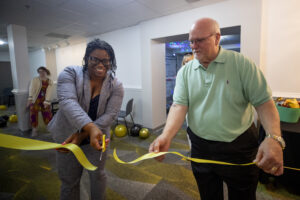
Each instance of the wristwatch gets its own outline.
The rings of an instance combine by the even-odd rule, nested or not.
[[[281,145],[282,149],[285,149],[286,145],[285,141],[284,140],[281,136],[274,135],[267,133],[266,134],[266,138],[269,138],[267,137],[274,139],[275,140]]]

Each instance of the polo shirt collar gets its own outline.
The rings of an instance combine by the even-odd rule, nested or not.
[[[225,53],[222,47],[220,46],[219,52],[218,55],[213,62],[221,63],[225,63],[226,58]],[[194,60],[193,65],[193,69],[195,69],[195,70],[199,68],[200,67],[204,67],[200,64],[199,60],[195,59]]]

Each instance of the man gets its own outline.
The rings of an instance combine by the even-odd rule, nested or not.
[[[246,58],[241,54],[223,49],[219,46],[220,38],[220,29],[218,24],[215,20],[208,18],[197,20],[191,28],[189,35],[189,39],[195,58],[178,71],[172,104],[163,133],[149,146],[149,152],[159,152],[168,151],[171,141],[181,127],[187,113],[187,121],[189,126],[187,130],[192,144],[192,157],[216,160],[235,163],[246,163],[254,161],[258,167],[273,175],[281,175],[283,171],[283,149],[285,145],[281,137],[279,116],[271,96],[271,92],[262,73],[253,62]],[[202,200],[211,199],[216,200],[223,199],[223,181],[227,183],[229,199],[247,199],[251,200],[256,199],[256,189],[258,181],[258,169],[255,165],[249,166],[231,166],[207,164],[200,164],[192,162],[192,168]],[[253,124],[253,105],[256,110],[260,120],[268,135],[259,146],[256,128]],[[164,157],[156,158],[161,161]]]

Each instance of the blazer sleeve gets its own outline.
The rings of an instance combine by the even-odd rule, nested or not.
[[[44,102],[49,105],[51,105],[52,95],[53,86],[53,82],[50,78],[49,80],[49,83],[47,88],[46,93],[45,101]]]
[[[29,91],[28,101],[29,100],[31,100],[32,102],[33,98],[33,86],[34,82],[33,84],[34,80],[33,78],[30,82]]]
[[[92,121],[88,115],[83,109],[80,105],[78,100],[76,86],[76,73],[75,69],[71,67],[67,67],[63,72],[61,72],[58,78],[57,85],[57,94],[59,102],[59,108],[69,122],[71,124],[79,131],[87,124],[91,122],[93,122]]]
[[[113,122],[119,113],[120,111],[124,95],[124,89],[122,83],[118,82],[116,83],[114,87],[111,95],[109,99],[108,98],[107,106],[106,106],[104,114],[103,114],[98,118],[93,122],[101,129],[104,129],[110,126]]]

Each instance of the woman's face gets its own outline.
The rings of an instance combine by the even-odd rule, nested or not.
[[[42,78],[46,78],[47,76],[47,72],[45,70],[41,69],[37,72],[39,73],[39,77]]]
[[[110,68],[111,66],[111,62],[110,58],[108,54],[105,50],[99,49],[95,49],[95,50],[91,52],[88,58],[88,71],[90,75],[91,76],[95,78],[99,78],[101,79],[106,77],[107,72]]]

